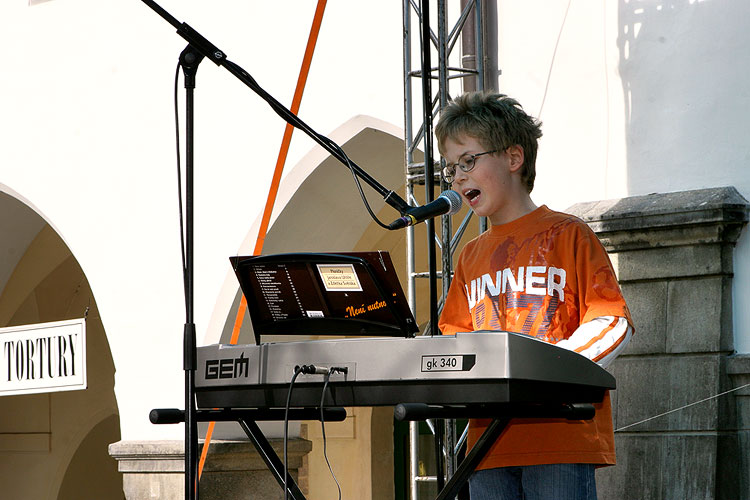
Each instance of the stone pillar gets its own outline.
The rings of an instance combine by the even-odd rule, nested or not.
[[[612,394],[618,466],[598,470],[597,477],[600,500],[643,499],[750,499],[742,469],[747,467],[747,434],[750,408],[744,407],[745,416],[738,419],[735,393],[714,397],[734,387],[727,368],[733,357],[732,302],[733,246],[748,218],[748,202],[732,187],[652,195],[574,205],[567,211],[584,219],[597,234],[610,254],[637,329],[630,345],[611,367],[619,388]],[[736,364],[737,372],[746,369]]]
[[[123,488],[126,500],[184,500],[184,441],[120,441],[109,446],[109,454],[118,461],[118,469],[123,475]],[[212,441],[200,482],[199,490],[200,500],[246,499],[258,500],[283,499],[283,490],[269,471],[251,443],[246,441]],[[301,439],[289,439],[288,454],[291,475],[296,479],[298,470],[302,464],[302,459],[311,449],[311,442]],[[278,455],[283,457],[283,439],[269,440]]]

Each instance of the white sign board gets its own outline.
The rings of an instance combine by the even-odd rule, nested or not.
[[[4,328],[0,329],[0,396],[87,389],[86,369],[86,337],[85,318],[66,321]]]

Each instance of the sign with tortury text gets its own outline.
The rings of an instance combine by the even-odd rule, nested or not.
[[[72,320],[40,324],[4,328],[0,329],[0,396],[78,390],[87,389],[86,368],[86,330],[85,319]]]

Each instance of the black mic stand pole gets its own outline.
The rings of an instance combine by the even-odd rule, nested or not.
[[[429,19],[429,0],[422,2],[422,12],[421,16],[422,26],[422,59],[421,78],[423,99],[424,141],[425,204],[430,203],[434,198],[434,171],[432,134],[433,136],[432,117],[433,109],[431,83],[432,74],[431,63],[431,49],[432,43]],[[438,328],[436,249],[434,219],[430,218],[426,221],[428,254],[429,288],[430,335],[440,335],[441,333]],[[436,474],[438,490],[442,490],[444,486],[444,463],[443,444],[444,423],[443,419],[436,419],[434,429],[436,464]]]
[[[186,40],[194,49],[217,65],[223,67],[247,86],[268,103],[275,112],[288,123],[305,133],[338,160],[352,170],[354,174],[365,182],[383,197],[384,201],[404,215],[413,208],[395,192],[386,188],[345,155],[339,146],[329,139],[316,132],[298,117],[269,94],[244,70],[236,64],[228,60],[225,53],[215,46],[186,23],[181,23],[152,0],[141,0],[147,5],[176,28],[178,34]]]
[[[185,383],[185,500],[198,500],[198,452],[197,411],[195,402],[196,330],[194,322],[193,193],[194,154],[193,150],[194,128],[193,92],[195,87],[195,76],[199,64],[204,57],[225,68],[265,100],[279,116],[308,135],[333,156],[346,165],[377,192],[383,196],[383,200],[404,216],[412,207],[394,192],[384,187],[347,157],[335,143],[317,133],[260,87],[250,75],[237,65],[228,61],[225,54],[188,25],[180,22],[152,0],[141,0],[148,6],[177,29],[178,34],[189,43],[181,54],[180,59],[185,77],[186,97],[186,190],[185,212],[186,216],[185,271],[186,319],[183,338]]]
[[[432,44],[430,35],[429,14],[429,1],[424,1],[422,5],[422,66],[421,70],[422,76],[421,81],[422,85],[424,132],[424,164],[425,186],[425,204],[428,204],[434,200],[434,170],[432,137],[433,133],[431,76],[432,78],[430,49]],[[431,218],[426,220],[427,232],[429,279],[430,335],[440,335],[438,328],[437,301],[435,231],[434,220]]]
[[[184,339],[185,405],[185,500],[196,500],[198,496],[198,446],[197,413],[195,401],[195,372],[197,367],[196,352],[196,330],[194,322],[194,200],[194,101],[195,77],[198,67],[203,57],[189,44],[180,55],[180,62],[183,69],[186,93],[186,109],[185,150],[186,156],[185,189],[186,193],[185,206],[186,222],[185,241],[185,268],[186,322],[184,329]]]

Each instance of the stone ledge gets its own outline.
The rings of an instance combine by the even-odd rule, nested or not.
[[[735,243],[748,219],[749,204],[733,186],[672,193],[653,194],[601,201],[581,203],[569,207],[566,211],[584,220],[597,234],[609,252],[651,248],[714,243]]]
[[[109,454],[118,461],[118,471],[126,473],[154,473],[167,472],[184,473],[184,441],[120,441],[109,445]],[[212,441],[210,447],[205,466],[206,472],[231,471],[266,470],[266,465],[250,441]],[[289,468],[301,468],[302,457],[312,450],[312,443],[307,440],[296,438],[289,440],[288,448]],[[268,441],[279,456],[283,456],[283,439],[273,439]],[[200,443],[198,448],[202,449],[203,443]]]
[[[109,446],[109,454],[118,461],[118,470],[123,473],[123,491],[127,500],[184,500],[184,441],[166,441],[120,441]],[[283,490],[249,441],[217,441],[212,441],[200,483],[200,499],[205,500],[223,500],[229,498],[239,500],[277,500],[283,497]],[[303,457],[313,448],[310,441],[296,438],[289,440],[288,455],[290,475],[297,480]],[[268,440],[278,455],[283,455],[283,439]]]
[[[748,201],[733,187],[721,187],[669,193],[660,193],[616,199],[581,203],[572,206],[566,211],[579,217],[589,224],[596,232],[654,228],[687,225],[722,223],[743,223],[748,221]]]

